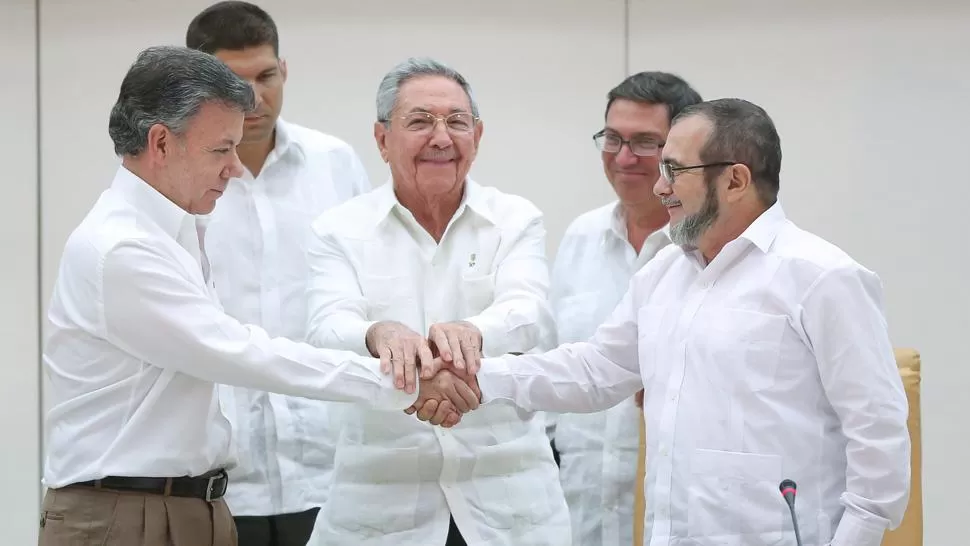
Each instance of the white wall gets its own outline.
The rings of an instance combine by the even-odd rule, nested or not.
[[[630,69],[671,69],[693,82],[705,97],[740,96],[762,104],[777,121],[784,145],[783,203],[794,220],[843,247],[884,278],[894,341],[920,349],[925,360],[924,409],[927,544],[954,544],[965,501],[953,482],[970,456],[970,444],[957,423],[970,374],[959,358],[957,338],[967,327],[968,288],[961,281],[960,206],[968,200],[968,169],[959,162],[970,115],[964,102],[970,88],[967,33],[970,11],[954,2],[931,0],[917,8],[899,2],[856,1],[851,11],[832,0],[810,3],[746,0],[731,3],[731,12],[712,0],[678,4],[630,0]],[[601,127],[605,93],[625,75],[624,0],[494,0],[487,2],[268,0],[261,4],[277,19],[290,72],[283,113],[287,118],[340,136],[356,147],[376,185],[388,176],[373,145],[374,94],[382,73],[408,55],[430,54],[450,63],[470,77],[487,127],[473,175],[482,182],[529,197],[546,212],[552,251],[572,217],[611,198],[590,135]],[[173,0],[147,17],[150,2],[41,0],[42,300],[45,309],[64,240],[108,183],[116,165],[107,133],[107,117],[126,69],[140,48],[160,43],[181,44],[187,23],[209,0]],[[25,258],[9,266],[3,277],[16,305],[0,307],[15,358],[0,382],[10,398],[36,400],[34,204],[33,77],[4,86],[5,116],[24,128],[4,133],[18,184],[5,193],[15,204],[0,222],[28,230],[28,236],[1,235]],[[30,0],[3,0],[3,23],[13,61],[30,73],[34,58],[20,53],[33,38]],[[25,449],[11,453],[28,471],[9,474],[25,487],[36,483],[36,427],[6,416]],[[23,509],[22,496],[0,489],[0,505]],[[26,327],[7,324],[27,317]]]
[[[3,172],[0,176],[4,209],[0,217],[0,247],[5,255],[0,277],[0,345],[3,355],[0,359],[0,398],[4,406],[0,414],[0,432],[3,436],[0,455],[0,544],[36,544],[39,495],[39,428],[37,276],[38,215],[37,206],[36,33],[34,0],[0,0],[0,53],[5,76],[0,87],[0,119],[3,123],[0,139]]]
[[[970,505],[964,493],[970,445],[966,422],[970,366],[966,365],[967,310],[970,305],[966,268],[966,205],[970,200],[970,170],[964,165],[970,124],[970,4],[938,0],[907,4],[899,1],[783,3],[772,0],[735,0],[728,11],[716,0],[665,5],[664,10],[642,0],[631,5],[631,67],[671,69],[693,82],[705,98],[736,96],[761,104],[775,120],[783,142],[782,204],[793,221],[842,247],[883,278],[891,333],[896,346],[917,348],[923,355],[924,508],[925,540],[929,546],[963,543],[962,523]]]

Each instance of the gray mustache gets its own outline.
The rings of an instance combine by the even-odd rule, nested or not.
[[[667,207],[676,206],[681,206],[681,201],[673,197],[661,197],[661,202],[663,206]]]

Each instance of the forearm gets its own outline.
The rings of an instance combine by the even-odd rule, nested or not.
[[[565,345],[546,353],[483,359],[478,377],[483,403],[509,402],[527,411],[547,411],[563,413],[588,413],[606,410],[628,398],[642,387],[639,374],[610,359],[601,349],[590,343],[574,343]]]

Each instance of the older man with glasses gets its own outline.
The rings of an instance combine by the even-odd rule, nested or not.
[[[553,324],[547,301],[549,280],[545,252],[545,232],[541,212],[527,200],[477,183],[467,176],[484,130],[469,83],[458,72],[431,59],[410,59],[391,70],[379,85],[374,132],[381,156],[390,166],[391,182],[324,213],[313,225],[314,237],[310,244],[309,337],[311,343],[379,357],[387,369],[403,370],[409,382],[437,359],[461,377],[476,373],[481,357],[545,349],[552,344]],[[400,411],[343,411],[330,499],[318,523],[320,545],[446,546],[489,544],[564,546],[572,543],[568,513],[541,414],[518,411],[511,406],[497,406],[462,416],[461,422],[444,433]],[[450,404],[433,405],[418,416],[439,424],[458,419]],[[427,408],[419,397],[415,405]]]

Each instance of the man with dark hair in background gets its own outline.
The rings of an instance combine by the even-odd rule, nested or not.
[[[254,88],[256,96],[256,110],[247,115],[238,153],[245,169],[229,185],[209,221],[206,238],[216,289],[226,312],[240,320],[260,325],[273,335],[305,340],[307,266],[304,255],[311,221],[323,211],[371,188],[358,156],[350,146],[337,138],[280,119],[288,64],[280,57],[277,25],[263,9],[248,2],[228,1],[212,5],[194,17],[186,33],[186,46],[214,54]],[[221,397],[233,422],[240,463],[229,475],[233,485],[226,497],[236,521],[242,546],[304,546],[310,538],[318,511],[326,501],[332,470],[335,440],[327,429],[327,403],[241,388],[222,387]]]
[[[666,140],[671,121],[683,108],[701,101],[700,95],[678,76],[662,72],[641,72],[625,79],[608,93],[604,128],[592,136],[596,147],[600,150],[605,174],[618,199],[581,215],[567,229],[554,262],[550,296],[557,325],[558,343],[569,343],[589,339],[623,297],[632,275],[671,241],[667,232],[668,212],[652,190],[659,176],[660,152]],[[588,414],[561,414],[556,421],[554,444],[560,455],[560,478],[571,514],[574,543],[586,546],[628,546],[633,540],[633,511],[637,464],[640,411],[632,398],[606,411]]]

